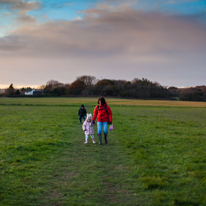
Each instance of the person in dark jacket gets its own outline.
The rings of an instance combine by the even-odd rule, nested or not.
[[[82,117],[85,122],[85,117],[87,112],[86,109],[85,109],[83,104],[82,104],[78,112],[79,120],[80,125],[81,123]]]
[[[95,107],[93,117],[92,119],[94,124],[97,117],[97,126],[99,141],[99,145],[102,145],[102,136],[101,138],[102,128],[104,134],[105,144],[107,144],[107,138],[108,130],[107,132],[108,124],[111,125],[112,123],[112,113],[111,109],[107,104],[104,98],[102,97],[100,97],[97,102],[99,104]]]

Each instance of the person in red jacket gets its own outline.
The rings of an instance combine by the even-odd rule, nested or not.
[[[102,97],[100,97],[97,102],[99,104],[95,107],[93,117],[92,119],[94,124],[97,117],[97,126],[99,141],[99,145],[102,145],[102,136],[101,138],[102,128],[104,134],[105,144],[107,144],[107,138],[108,130],[107,132],[108,124],[111,125],[112,123],[112,113],[111,109],[107,104],[104,98]]]

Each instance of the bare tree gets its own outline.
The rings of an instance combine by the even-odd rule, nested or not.
[[[6,95],[14,95],[15,94],[15,90],[13,86],[13,84],[10,84],[9,88],[6,89],[5,92]]]
[[[47,82],[46,85],[47,86],[51,87],[52,88],[62,87],[64,84],[59,82],[55,80],[51,80]]]
[[[39,90],[44,90],[46,87],[46,85],[41,85],[36,88]]]
[[[92,85],[96,83],[96,77],[92,76],[82,75],[84,76],[80,76],[75,79],[81,81],[85,83],[85,85],[88,85],[86,86]]]

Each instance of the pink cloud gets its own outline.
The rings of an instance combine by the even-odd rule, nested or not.
[[[4,51],[14,45],[14,53],[18,47],[22,53],[31,54],[35,56],[39,54],[52,55],[60,56],[63,53],[73,55],[91,55],[99,53],[100,55],[106,52],[117,54],[128,54],[130,55],[143,54],[155,52],[168,52],[172,51],[176,52],[203,51],[206,47],[206,28],[204,24],[174,15],[167,15],[159,13],[149,13],[139,12],[131,9],[127,9],[123,11],[119,11],[111,12],[94,9],[86,11],[86,16],[83,20],[69,22],[69,21],[48,22],[41,25],[35,25],[22,27],[12,33],[11,35],[0,40],[0,50]],[[24,20],[33,21],[32,17],[28,16],[23,16]]]
[[[111,11],[107,9],[90,9],[85,12],[85,17],[77,21],[63,21],[49,22],[42,24],[25,25],[12,32],[10,35],[0,39],[0,51],[1,55],[0,59],[1,65],[1,70],[13,71],[12,65],[19,69],[23,67],[27,74],[37,71],[41,71],[41,75],[46,81],[53,78],[62,81],[54,76],[58,76],[64,78],[65,74],[70,75],[70,79],[82,74],[86,71],[93,76],[103,71],[110,73],[113,79],[118,74],[118,78],[127,76],[127,78],[132,79],[136,73],[152,80],[162,83],[159,79],[162,74],[169,75],[167,79],[172,76],[175,80],[173,67],[178,76],[188,73],[188,78],[192,78],[194,70],[199,71],[200,76],[204,76],[203,66],[206,63],[203,57],[206,51],[206,28],[205,24],[199,22],[182,16],[159,13],[149,13],[137,11],[127,7]],[[22,59],[21,64],[17,63]]]

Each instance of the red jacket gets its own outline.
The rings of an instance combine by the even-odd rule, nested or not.
[[[92,120],[94,120],[95,121],[97,117],[97,122],[112,122],[112,113],[111,109],[107,104],[106,102],[104,105],[98,105],[95,107],[93,116]]]

